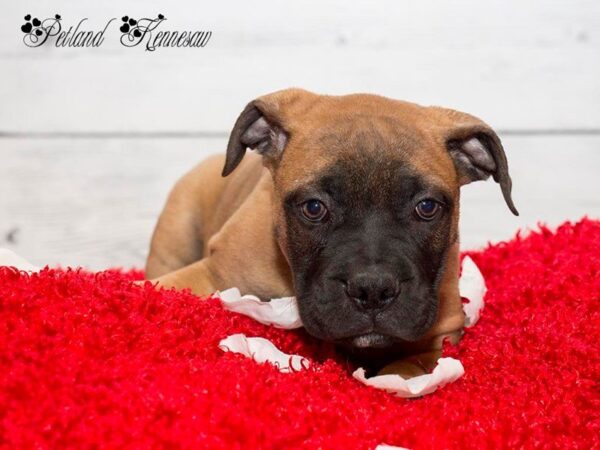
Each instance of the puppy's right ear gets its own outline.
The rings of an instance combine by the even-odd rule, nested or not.
[[[266,165],[275,163],[281,155],[288,139],[288,135],[284,130],[276,113],[277,109],[265,103],[266,97],[252,101],[248,104],[237,119],[229,138],[225,163],[222,173],[223,177],[229,175],[239,164],[242,160],[247,148],[254,150],[263,156]]]

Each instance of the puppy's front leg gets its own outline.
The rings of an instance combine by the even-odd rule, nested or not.
[[[189,288],[195,295],[204,296],[212,294],[217,290],[219,285],[211,268],[211,262],[209,256],[203,259],[182,268],[159,277],[150,281],[154,283],[158,283],[159,287],[182,289]]]

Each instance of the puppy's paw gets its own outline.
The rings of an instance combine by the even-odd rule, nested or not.
[[[413,378],[414,377],[431,373],[435,367],[439,358],[441,357],[441,351],[436,350],[429,352],[410,356],[394,362],[387,365],[380,370],[377,375],[388,375],[392,374],[401,376],[405,379]]]

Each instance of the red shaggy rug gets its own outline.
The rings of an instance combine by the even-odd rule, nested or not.
[[[489,290],[480,322],[467,332],[459,347],[445,349],[447,355],[460,359],[467,371],[461,379],[419,400],[404,400],[365,386],[351,377],[351,369],[330,349],[309,338],[303,331],[284,331],[262,326],[245,317],[223,311],[216,299],[202,301],[187,292],[155,291],[149,286],[133,286],[130,281],[141,277],[141,272],[108,271],[94,274],[79,270],[45,270],[30,276],[9,268],[0,269],[0,444],[9,448],[126,447],[373,449],[381,442],[411,448],[578,448],[600,448],[600,221],[584,220],[576,224],[565,224],[554,232],[545,229],[528,236],[470,254],[484,273]],[[305,355],[314,362],[308,371],[288,374],[216,348],[221,339],[235,333],[267,337],[285,352]]]

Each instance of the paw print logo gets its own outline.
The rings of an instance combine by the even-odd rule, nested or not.
[[[24,18],[26,22],[21,27],[21,31],[26,34],[30,34],[34,33],[35,35],[40,36],[43,34],[43,30],[39,28],[42,22],[37,18],[32,19],[30,14],[27,14]]]
[[[127,16],[123,16],[121,19],[123,23],[120,28],[120,31],[124,34],[132,35],[137,38],[142,37],[142,32],[140,29],[140,25],[137,20],[132,17]],[[158,14],[157,19],[154,20],[164,20],[165,18],[163,14]],[[142,19],[143,21],[147,21],[149,19]],[[146,29],[143,26],[142,29]]]
[[[128,33],[132,33],[135,37],[140,37],[141,35],[141,31],[140,31],[138,26],[135,26],[139,23],[133,18],[131,18],[127,16],[123,16],[122,19],[123,24],[121,25],[120,30],[124,34]]]

